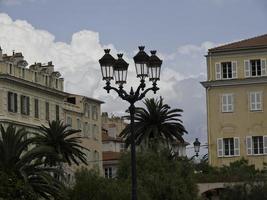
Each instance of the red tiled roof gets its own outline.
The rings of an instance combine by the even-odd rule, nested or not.
[[[209,48],[209,52],[217,52],[224,51],[239,50],[251,48],[256,48],[267,47],[267,34],[263,34],[265,35],[262,35],[247,39],[236,42],[235,42],[220,46],[210,49]]]
[[[115,160],[119,160],[121,156],[121,153],[119,152],[106,151],[108,152],[104,152],[102,153],[103,159],[103,161]]]

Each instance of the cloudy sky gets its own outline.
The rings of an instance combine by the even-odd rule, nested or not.
[[[156,49],[164,61],[160,84],[160,91],[156,96],[163,96],[166,103],[184,110],[183,120],[189,134],[184,137],[191,143],[197,136],[204,145],[206,141],[206,120],[205,91],[199,82],[206,79],[206,65],[204,56],[209,48],[225,43],[247,38],[267,33],[267,0],[261,0],[133,0],[22,0],[0,0],[0,45],[5,53],[11,54],[12,50],[23,52],[25,58],[29,63],[54,61],[55,68],[61,72],[65,79],[65,85],[66,91],[98,98],[106,102],[103,106],[103,111],[122,115],[127,106],[114,94],[108,94],[102,89],[103,85],[99,68],[98,60],[103,54],[103,48],[111,48],[114,56],[119,52],[124,52],[126,61],[131,64],[128,85],[136,85],[137,80],[134,76],[134,68],[132,58],[136,52],[138,45],[145,45],[147,50]]]

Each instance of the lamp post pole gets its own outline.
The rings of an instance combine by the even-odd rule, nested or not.
[[[135,67],[136,67],[137,78],[140,78],[140,83],[135,92],[132,87],[128,94],[123,88],[123,84],[126,84],[128,66],[129,64],[122,59],[123,54],[118,54],[118,59],[115,59],[109,54],[110,50],[105,48],[105,54],[99,61],[101,68],[102,76],[104,81],[106,81],[106,85],[104,88],[109,94],[110,90],[116,91],[120,98],[126,101],[130,104],[129,108],[130,116],[130,128],[131,136],[130,134],[131,152],[131,167],[132,189],[132,200],[137,200],[137,189],[136,166],[136,150],[134,128],[135,123],[134,119],[135,111],[135,103],[143,99],[148,91],[153,91],[155,94],[159,89],[157,86],[157,81],[160,80],[160,73],[162,62],[156,55],[156,51],[151,51],[151,56],[147,55],[144,50],[144,46],[140,46],[139,51],[136,56],[134,56]],[[145,79],[147,76],[152,83],[152,87],[146,89]],[[118,84],[118,88],[111,86],[111,82],[115,77],[115,83]]]

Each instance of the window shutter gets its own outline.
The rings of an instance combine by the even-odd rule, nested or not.
[[[18,94],[14,93],[14,110],[15,108],[14,112],[17,112],[17,95]]]
[[[256,110],[256,96],[254,92],[251,92],[249,96],[250,96],[250,110]]]
[[[232,78],[237,78],[237,61],[233,61],[232,64]]]
[[[218,138],[217,141],[217,156],[219,157],[223,157],[223,139],[222,138]]]
[[[267,75],[266,72],[266,59],[261,59],[261,74],[262,76],[266,76]]]
[[[240,154],[240,146],[239,137],[234,137],[234,154],[235,156],[239,156]]]
[[[262,110],[262,93],[261,92],[257,92],[255,95],[256,105],[256,110]]]
[[[12,95],[11,92],[8,92],[8,111],[12,111],[11,108],[11,99],[12,101],[11,96]]]
[[[228,110],[229,112],[233,112],[234,108],[233,100],[234,102],[233,94],[229,94],[228,97]]]
[[[221,78],[221,64],[219,63],[215,63],[216,79],[216,80],[220,80]]]
[[[245,77],[250,77],[250,64],[249,60],[245,60],[244,63],[244,67]]]
[[[227,96],[226,95],[222,95],[221,97],[222,105],[222,112],[227,112]]]
[[[247,136],[246,139],[247,154],[248,155],[252,155],[252,136]]]
[[[27,115],[31,114],[30,113],[30,101],[29,97],[26,97],[26,99],[27,103],[26,101],[27,107]]]
[[[20,110],[22,114],[26,114],[24,112],[24,107],[23,96],[21,94],[20,99],[20,108],[21,106]]]
[[[264,154],[267,154],[267,136],[265,136],[267,135],[263,136],[263,142],[264,148],[263,146],[264,150]]]

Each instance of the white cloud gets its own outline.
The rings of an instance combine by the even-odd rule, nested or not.
[[[114,92],[107,94],[102,88],[104,84],[101,78],[100,69],[98,60],[103,54],[103,49],[107,47],[112,49],[113,56],[118,52],[112,44],[101,45],[98,32],[83,30],[73,34],[72,38],[70,43],[60,42],[55,42],[55,36],[45,30],[37,29],[27,22],[22,20],[13,21],[7,14],[0,13],[0,45],[6,53],[11,54],[13,50],[22,52],[26,59],[30,64],[36,62],[47,62],[52,60],[55,65],[55,69],[61,72],[65,80],[65,89],[70,92],[98,98],[106,102],[103,106],[103,110],[109,112],[122,114],[128,105],[120,100]],[[174,107],[178,107],[184,109],[183,120],[190,134],[186,137],[190,142],[196,137],[201,137],[202,142],[206,140],[205,105],[204,90],[198,81],[206,79],[204,75],[206,70],[204,55],[208,48],[212,47],[214,44],[210,42],[205,42],[198,46],[190,44],[178,47],[177,51],[169,55],[163,53],[159,55],[167,59],[163,62],[161,81],[159,82],[160,90],[156,96],[162,95],[165,99],[167,103]],[[132,59],[126,54],[125,61],[130,62],[129,79],[129,85],[137,86]],[[154,97],[154,93],[147,96]],[[147,83],[148,86],[152,83]]]

